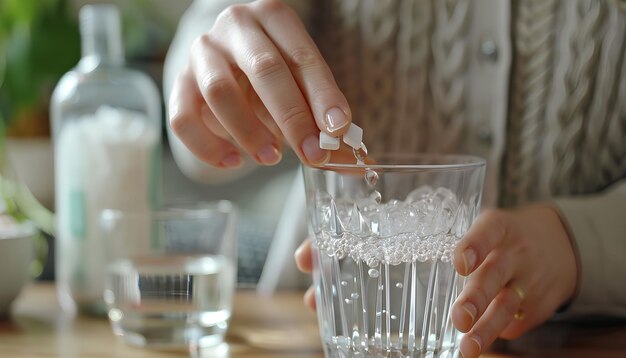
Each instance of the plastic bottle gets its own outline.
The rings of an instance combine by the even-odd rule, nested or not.
[[[88,5],[81,9],[79,16],[83,56],[75,68],[63,76],[54,91],[51,103],[51,118],[55,151],[56,209],[56,275],[59,300],[63,309],[73,311],[77,308],[82,312],[100,314],[105,312],[102,296],[106,258],[104,244],[98,234],[99,215],[103,209],[145,210],[157,205],[160,189],[161,103],[159,93],[154,83],[144,73],[124,67],[124,55],[119,12],[114,5]]]

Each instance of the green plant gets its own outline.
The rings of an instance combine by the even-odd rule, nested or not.
[[[48,105],[42,99],[47,97],[44,92],[52,88],[57,79],[77,61],[79,52],[77,27],[65,16],[64,2],[60,0],[0,0],[0,197],[4,204],[3,214],[12,216],[16,221],[30,220],[42,231],[52,234],[54,230],[53,215],[36,200],[26,186],[16,179],[5,153],[6,128],[25,113]],[[33,263],[34,275],[41,273],[43,259],[47,247],[43,238],[40,234],[35,240],[38,259]]]
[[[47,96],[58,79],[78,61],[80,54],[80,40],[77,25],[67,14],[65,0],[0,0],[0,117],[7,128],[26,113],[35,109],[47,106]]]
[[[41,92],[51,88],[61,75],[74,65],[79,57],[79,36],[77,26],[67,17],[65,1],[61,0],[0,0],[0,193],[5,204],[6,212],[19,220],[28,218],[36,222],[43,231],[52,232],[52,216],[32,195],[28,189],[12,175],[10,163],[6,163],[5,146],[6,128],[22,113],[41,106],[42,98],[48,98]]]

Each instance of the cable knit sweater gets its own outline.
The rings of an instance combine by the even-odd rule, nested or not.
[[[572,314],[613,314],[626,316],[626,193],[626,8],[624,1],[582,0],[568,1],[546,0],[493,1],[489,0],[286,0],[298,11],[316,41],[350,104],[354,121],[364,128],[364,140],[371,152],[462,152],[483,156],[488,160],[484,206],[512,207],[536,201],[552,200],[559,208],[576,246],[581,270],[579,293],[567,311]],[[171,52],[181,53],[198,34],[209,29],[218,13],[232,3],[245,1],[197,0],[182,22]],[[165,76],[166,93],[185,55],[171,54]]]

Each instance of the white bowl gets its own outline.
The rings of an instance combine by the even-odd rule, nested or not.
[[[0,216],[0,317],[8,316],[11,304],[31,277],[30,267],[34,256],[34,241],[37,231],[30,223],[15,223],[12,218],[4,216]]]

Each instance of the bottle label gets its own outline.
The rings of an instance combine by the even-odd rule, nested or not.
[[[67,217],[70,231],[73,237],[84,241],[86,235],[87,229],[86,215],[85,196],[84,191],[79,189],[75,189],[69,192],[69,214]]]

